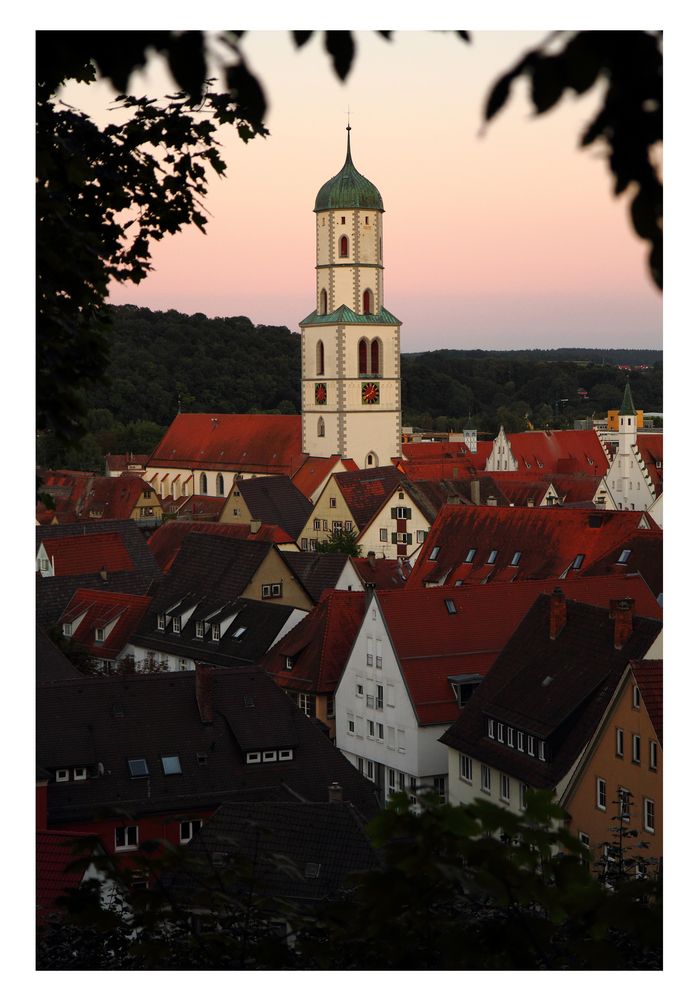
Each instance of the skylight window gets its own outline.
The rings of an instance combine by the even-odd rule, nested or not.
[[[489,564],[493,564],[495,561],[497,557],[498,551],[497,549],[493,549],[490,553],[488,557],[487,562]]]
[[[165,614],[159,613],[157,617],[157,629],[164,632],[166,622]]]
[[[319,877],[321,867],[320,863],[307,862],[305,866],[304,872],[305,878],[314,878],[314,879]]]
[[[164,775],[178,774],[182,773],[181,763],[178,755],[172,755],[170,756],[162,756],[161,759]]]
[[[475,548],[470,548],[468,552],[464,561],[467,565],[473,562],[477,549]]]
[[[521,551],[516,551],[512,557],[510,565],[516,567],[514,566],[518,566],[521,556]]]
[[[234,640],[241,640],[242,638],[248,630],[247,627],[241,626],[234,632],[233,637]]]
[[[578,570],[581,566],[584,560],[584,554],[577,554],[572,564],[571,568],[574,570]]]
[[[620,564],[627,564],[628,560],[631,553],[631,549],[623,549],[617,561],[619,565]]]
[[[142,758],[137,758],[133,759],[128,759],[128,765],[131,778],[138,778],[147,777],[149,773],[148,765],[146,759]]]
[[[444,602],[447,610],[450,615],[456,614],[456,606],[453,600],[447,598]]]
[[[432,550],[429,557],[429,560],[432,561],[436,560],[440,551],[440,546],[435,546]]]
[[[243,696],[244,707],[255,707],[255,700],[253,695],[247,694]]]

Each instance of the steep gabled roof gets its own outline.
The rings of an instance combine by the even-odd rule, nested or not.
[[[632,660],[630,665],[649,716],[660,743],[663,744],[663,660]]]
[[[297,538],[306,523],[314,505],[287,476],[264,476],[240,480],[235,484],[250,512],[253,519],[270,524],[280,525],[292,539]]]
[[[91,656],[104,659],[115,659],[138,628],[151,602],[151,598],[146,596],[109,592],[81,588],[76,591],[59,620],[59,624],[66,622],[72,622],[80,615],[84,615],[79,625],[72,635],[73,640]],[[102,643],[96,640],[96,628],[106,629],[112,626]]]
[[[248,524],[229,524],[217,522],[202,522],[184,519],[178,519],[165,522],[155,530],[148,540],[148,545],[156,561],[165,574],[169,571],[180,550],[183,538],[191,532],[220,535],[225,537],[270,543],[286,544],[294,541],[289,535],[276,525],[262,524],[257,532],[253,532]]]
[[[451,478],[450,465],[454,463],[469,466],[475,472],[484,470],[486,460],[492,449],[492,441],[477,440],[477,451],[472,452],[466,447],[464,442],[452,441],[437,441],[405,442],[402,446],[406,474],[414,478],[410,471],[413,464],[442,464],[444,468],[441,478]]]
[[[556,430],[552,431],[532,431],[508,434],[507,438],[520,472],[530,470],[547,474],[551,473],[568,474],[580,473],[598,476],[604,475],[609,466],[608,457],[596,432],[592,430]]]
[[[196,519],[211,522],[216,522],[220,516],[227,498],[198,494],[193,494],[184,498],[177,508],[177,518]]]
[[[464,584],[502,579],[531,579],[558,576],[570,571],[577,556],[584,556],[579,568],[585,569],[612,546],[618,544],[636,530],[644,516],[643,512],[623,511],[592,511],[559,507],[530,508],[448,505],[442,508],[430,530],[428,541],[419,554],[407,586],[411,587],[442,583],[453,584],[460,579]],[[469,562],[465,561],[471,549],[475,550]]]
[[[306,497],[310,498],[335,468],[340,465],[339,471],[359,471],[356,463],[351,459],[341,458],[338,454],[328,457],[320,457],[308,456],[302,465],[292,477],[292,482]]]
[[[43,540],[43,545],[56,577],[75,576],[87,573],[97,573],[104,568],[110,573],[134,570],[134,564],[121,536],[116,532],[106,532],[100,535],[74,535],[69,537],[47,538]]]
[[[98,516],[104,520],[124,520],[129,518],[142,493],[152,489],[143,479],[136,476],[102,476],[91,478],[76,508],[76,513],[79,519],[87,519]],[[153,502],[159,504],[157,495]]]
[[[87,766],[90,777],[85,781],[48,784],[48,822],[64,823],[93,818],[103,809],[116,808],[135,816],[216,806],[239,792],[258,802],[275,798],[283,785],[299,800],[327,802],[329,785],[336,782],[342,786],[345,798],[367,819],[378,809],[371,786],[321,732],[261,670],[244,668],[215,668],[212,673],[213,722],[202,723],[197,705],[195,672],[88,678],[42,686],[37,689],[37,763],[50,772],[65,766]],[[281,748],[293,750],[291,760],[246,763],[247,751]],[[132,779],[127,762],[134,757],[147,760],[148,780]],[[182,771],[178,774],[165,774],[160,757],[178,755]]]
[[[281,687],[321,694],[330,694],[334,692],[364,615],[365,607],[364,592],[331,590],[326,593],[322,601],[297,625],[272,647],[261,662],[261,666]],[[293,662],[292,669],[287,669],[286,662],[289,656]]]
[[[568,598],[580,599],[607,608],[610,599],[633,598],[637,609],[659,619],[663,613],[642,580],[638,578],[622,580],[606,577],[594,580],[578,578],[562,581],[555,579],[492,584],[485,587],[445,587],[411,590],[378,592],[378,600],[420,723],[424,725],[453,721],[459,713],[449,677],[461,674],[486,674],[511,636],[540,594],[549,594],[559,585]]]
[[[411,566],[409,562],[399,557],[395,559],[387,558],[351,557],[351,563],[365,585],[370,585],[379,590],[403,588],[411,571]]]
[[[630,574],[640,574],[657,597],[663,593],[663,531],[659,528],[631,530],[621,541],[617,541],[606,551],[583,567],[582,573],[597,576],[603,574],[625,575]]]
[[[447,745],[534,787],[551,789],[567,774],[593,733],[630,659],[641,658],[661,631],[661,621],[634,616],[632,632],[620,650],[614,647],[614,622],[607,609],[567,600],[566,605],[566,623],[555,639],[550,638],[550,595],[542,594],[531,608],[453,725],[440,740]],[[488,735],[487,719],[501,722],[545,742],[545,761],[512,747]]]
[[[130,467],[139,468],[144,468],[148,462],[149,454],[136,454],[132,453],[116,454],[107,453],[105,457],[105,464],[107,469],[116,472],[126,472]]]
[[[149,468],[163,467],[220,470],[239,470],[260,473],[293,475],[306,457],[302,454],[301,415],[250,414],[196,414],[186,413],[177,415],[148,462]]]
[[[400,472],[393,465],[353,472],[335,473],[334,479],[351,512],[360,532],[368,525],[400,482],[404,481]]]
[[[81,676],[80,672],[68,658],[62,653],[41,628],[36,627],[36,677],[37,683],[49,683],[56,680],[63,680]]]
[[[289,567],[294,575],[304,588],[314,603],[318,603],[326,589],[334,589],[349,558],[345,553],[331,552],[326,553],[286,550],[280,550],[279,554]]]

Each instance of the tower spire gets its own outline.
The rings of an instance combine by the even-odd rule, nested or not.
[[[624,395],[619,415],[624,416],[632,416],[636,415],[636,410],[633,401],[630,386],[629,377],[627,378]]]

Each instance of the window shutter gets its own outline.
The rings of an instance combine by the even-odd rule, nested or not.
[[[397,507],[392,507],[391,510],[390,516],[393,520],[397,519]]]
[[[410,545],[411,543],[412,545],[412,540],[413,538],[412,533],[406,533],[405,537],[406,539],[406,544]]]
[[[409,507],[404,509],[404,515],[405,519],[411,519],[412,515],[412,511]]]
[[[391,535],[391,540],[392,544],[397,544],[397,532],[392,532]]]

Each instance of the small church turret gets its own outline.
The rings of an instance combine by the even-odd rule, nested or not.
[[[382,197],[374,184],[358,172],[352,160],[350,138],[351,126],[347,126],[347,151],[343,168],[320,188],[315,201],[316,229],[316,307],[300,324],[302,335],[302,391],[303,451],[316,456],[340,455],[352,459],[362,468],[387,464],[401,453],[400,322],[383,304]]]

